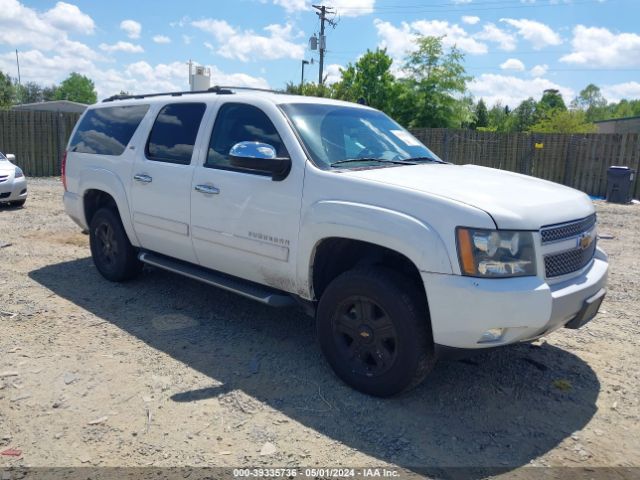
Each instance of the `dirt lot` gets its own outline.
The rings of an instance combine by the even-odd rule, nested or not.
[[[580,331],[562,330],[533,345],[520,345],[457,362],[441,363],[421,387],[398,398],[383,400],[366,397],[339,383],[323,360],[314,338],[313,321],[296,309],[276,310],[171,274],[149,269],[135,282],[113,285],[98,275],[89,257],[88,240],[62,211],[62,189],[57,179],[31,179],[29,199],[24,209],[0,208],[0,452],[10,447],[23,451],[20,457],[0,456],[0,467],[19,466],[260,466],[405,466],[414,471],[423,466],[479,466],[515,468],[526,466],[640,466],[640,205],[620,206],[598,204],[602,232],[614,236],[600,241],[611,258],[610,290],[598,318]]]

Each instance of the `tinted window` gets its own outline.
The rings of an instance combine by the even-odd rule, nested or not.
[[[190,163],[199,127],[206,108],[205,104],[199,103],[178,103],[163,107],[155,121],[148,140],[146,152],[148,159],[173,163],[186,164]]]
[[[263,111],[251,105],[229,103],[223,105],[219,110],[213,130],[209,148],[206,166],[221,168],[231,168],[229,160],[229,152],[236,143],[247,141],[263,142],[272,146],[276,149],[277,157],[287,157],[288,153],[275,127]]]
[[[100,108],[89,110],[82,119],[70,144],[70,150],[76,152],[83,153],[109,155],[121,155],[125,149],[149,108],[149,104],[128,106]]]

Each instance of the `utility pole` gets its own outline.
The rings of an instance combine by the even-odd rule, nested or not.
[[[17,48],[16,50],[16,58],[17,66],[18,80],[18,84],[21,85],[21,78],[19,60],[19,54]]]
[[[320,23],[319,52],[319,77],[318,84],[322,86],[323,82],[324,54],[326,49],[325,22],[335,28],[336,22],[332,19],[328,19],[326,16],[327,13],[335,13],[334,10],[323,5],[313,5],[313,8],[319,11],[316,13],[320,19]]]

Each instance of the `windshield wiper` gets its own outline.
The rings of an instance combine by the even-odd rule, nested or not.
[[[448,162],[431,157],[425,157],[427,156],[423,157],[414,157],[406,159],[407,161],[416,162],[424,162],[441,163],[443,164]]]
[[[397,160],[389,160],[377,158],[367,157],[362,158],[353,158],[341,160],[334,162],[329,165],[332,167],[342,164],[362,162],[372,162],[385,163],[407,165],[417,165],[417,163],[411,161]]]

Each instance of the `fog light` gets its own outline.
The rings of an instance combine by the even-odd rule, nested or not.
[[[489,343],[499,341],[502,337],[506,329],[502,328],[493,328],[484,332],[481,336],[477,343]]]

